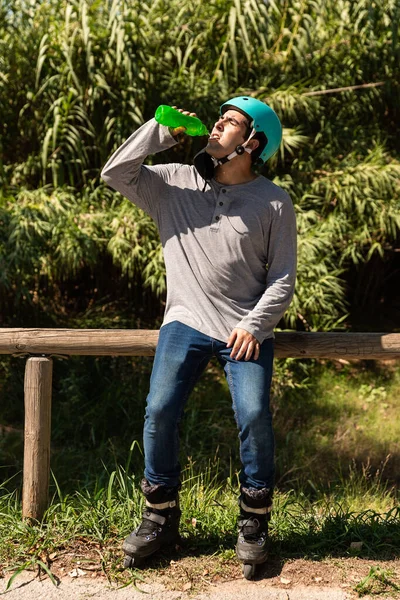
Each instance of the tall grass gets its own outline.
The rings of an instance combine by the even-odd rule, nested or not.
[[[4,323],[31,321],[61,320],[64,314],[81,316],[94,305],[105,305],[125,274],[125,288],[150,289],[163,299],[166,278],[158,239],[150,220],[99,185],[99,171],[113,150],[137,127],[152,116],[161,101],[193,109],[210,125],[215,118],[222,100],[246,92],[270,103],[282,119],[285,133],[280,151],[262,172],[289,191],[296,206],[299,234],[299,271],[296,295],[283,326],[310,330],[339,328],[347,318],[350,296],[361,276],[361,265],[368,262],[370,311],[364,323],[381,314],[393,296],[393,287],[385,284],[386,274],[396,267],[396,247],[399,229],[399,159],[396,131],[399,115],[399,12],[396,0],[380,0],[372,7],[367,0],[259,2],[254,0],[170,1],[48,1],[3,0],[0,6],[0,164],[1,190],[0,285]],[[189,161],[200,144],[187,139],[183,145],[150,160]],[[82,303],[74,302],[75,278],[82,280]],[[384,85],[353,89],[365,83]],[[101,280],[103,286],[88,285],[92,280]],[[341,87],[345,91],[317,95]],[[124,307],[115,302],[116,309],[122,312]],[[135,311],[134,301],[127,312]]]
[[[349,138],[349,121],[356,125],[362,148],[352,148],[365,156],[373,141],[362,130],[381,123],[385,106],[395,113],[399,49],[398,38],[400,17],[395,0],[379,0],[372,10],[366,0],[316,3],[312,0],[262,3],[251,0],[213,0],[205,5],[199,0],[184,2],[159,0],[155,2],[107,0],[100,2],[76,0],[65,3],[53,0],[44,4],[38,0],[27,4],[22,0],[3,0],[0,7],[1,45],[1,108],[6,118],[2,135],[3,144],[10,144],[11,153],[3,158],[5,181],[18,186],[30,181],[57,186],[68,184],[78,188],[98,179],[98,170],[111,152],[132,130],[152,115],[161,98],[184,105],[194,101],[200,116],[205,119],[213,118],[219,103],[236,90],[253,90],[260,98],[268,98],[284,120],[285,130],[282,159],[302,149],[310,148],[311,138],[300,136],[301,129],[325,138],[325,155],[330,154],[331,160],[340,160],[337,152],[346,155],[355,140]],[[307,96],[307,92],[377,80],[385,80],[387,88],[375,88],[358,96],[351,93],[332,99]],[[25,137],[26,147],[19,145],[13,134]],[[332,112],[333,106],[342,122],[339,128]],[[375,124],[361,118],[369,113]],[[319,128],[314,132],[307,125]]]

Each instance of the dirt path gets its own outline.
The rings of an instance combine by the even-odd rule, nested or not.
[[[277,589],[261,581],[253,582],[242,580],[217,584],[213,585],[209,591],[193,595],[188,592],[167,590],[163,584],[139,584],[139,590],[132,587],[121,589],[107,585],[107,582],[92,581],[82,578],[75,580],[66,578],[61,580],[56,588],[48,578],[41,581],[26,574],[16,580],[11,591],[6,593],[4,597],[10,600],[88,600],[93,597],[99,600],[142,600],[147,597],[153,600],[258,600],[350,600],[351,596],[341,589],[334,587],[301,587],[293,589]],[[5,586],[4,581],[0,586],[0,590],[4,592]]]
[[[67,573],[60,569],[56,577],[58,585],[54,585],[47,576],[38,577],[34,572],[22,572],[13,582],[11,591],[5,592],[9,576],[0,579],[0,591],[7,600],[88,600],[92,598],[99,600],[142,600],[146,597],[153,600],[354,600],[360,597],[353,588],[371,572],[371,568],[378,566],[385,574],[390,575],[390,585],[384,585],[378,581],[371,581],[372,587],[364,590],[368,593],[362,596],[364,600],[380,599],[391,600],[400,599],[400,592],[393,591],[400,581],[400,560],[381,562],[358,559],[332,559],[321,561],[292,560],[282,565],[270,564],[256,581],[247,581],[242,578],[239,566],[234,562],[216,577],[208,578],[209,570],[203,560],[194,558],[174,562],[159,571],[142,571],[141,576],[144,581],[136,580],[136,586],[131,584],[122,588],[123,582],[110,584],[102,574],[77,568]]]

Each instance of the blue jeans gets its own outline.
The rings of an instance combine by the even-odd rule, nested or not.
[[[182,416],[185,404],[198,379],[214,354],[224,369],[231,394],[234,413],[239,432],[241,463],[240,483],[243,487],[260,489],[274,487],[274,440],[269,400],[273,359],[273,339],[265,340],[261,345],[259,359],[246,361],[229,358],[231,348],[227,348],[225,343],[205,335],[175,320],[161,328],[151,377],[144,424],[145,478],[152,484],[163,484],[169,487],[179,486],[180,477],[178,424]]]

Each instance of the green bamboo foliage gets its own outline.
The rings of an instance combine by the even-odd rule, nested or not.
[[[100,169],[111,153],[164,102],[192,109],[211,127],[222,101],[243,92],[267,101],[278,113],[284,125],[282,147],[262,172],[288,190],[296,205],[299,233],[299,274],[296,296],[285,321],[289,327],[330,328],[340,325],[347,313],[344,278],[349,268],[379,255],[384,258],[396,247],[399,231],[399,162],[397,126],[400,117],[399,38],[400,8],[398,0],[292,0],[261,2],[257,0],[194,0],[189,1],[165,0],[0,0],[0,187],[3,199],[0,205],[0,286],[12,304],[38,297],[40,288],[56,298],[61,281],[72,280],[84,272],[97,273],[108,260],[125,278],[139,281],[162,298],[165,291],[165,273],[161,250],[154,224],[148,217],[99,182]],[[184,145],[151,160],[189,160],[196,148],[189,139]]]

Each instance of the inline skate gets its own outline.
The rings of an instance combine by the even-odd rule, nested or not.
[[[177,488],[170,488],[160,485],[152,485],[144,479],[141,486],[146,498],[146,506],[142,516],[142,520],[140,524],[125,540],[123,544],[123,550],[125,554],[124,568],[132,568],[141,566],[145,560],[163,547],[174,544],[179,538],[179,525],[181,513],[179,506],[178,492]]]
[[[249,488],[242,488],[241,495],[239,499],[240,513],[238,520],[238,537],[236,547],[236,553],[238,558],[243,564],[243,574],[246,579],[250,579],[254,578],[256,571],[256,566],[266,562],[268,555],[267,542],[268,544],[268,527],[272,506],[272,495],[269,489],[256,490]]]

